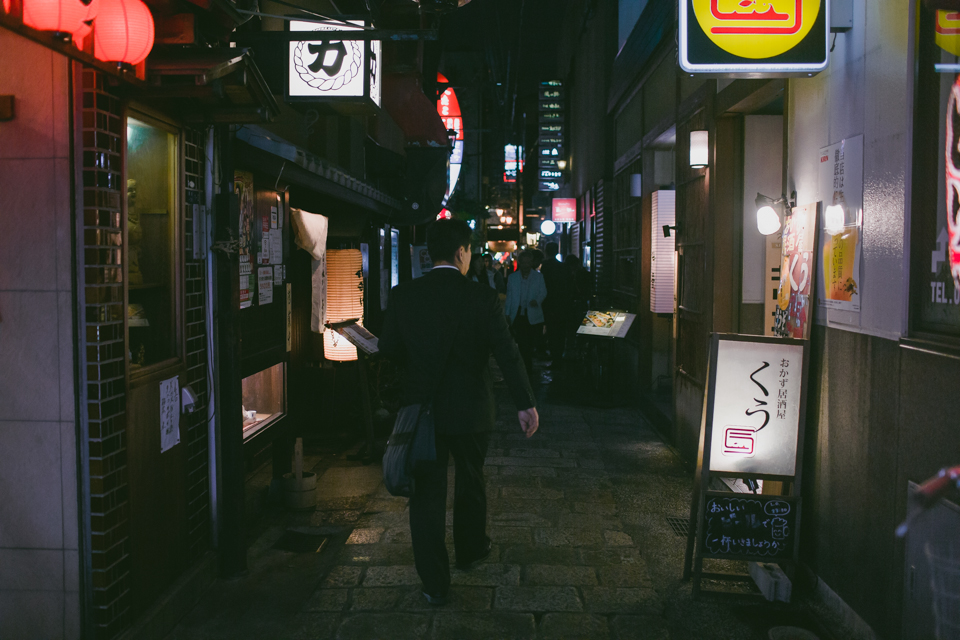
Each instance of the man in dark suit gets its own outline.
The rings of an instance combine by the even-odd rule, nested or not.
[[[490,554],[490,540],[486,534],[486,499],[483,466],[491,430],[495,423],[496,409],[488,363],[491,351],[499,364],[516,406],[521,428],[529,438],[538,428],[539,418],[522,359],[510,333],[497,291],[467,279],[471,256],[471,230],[464,220],[441,220],[432,224],[427,235],[427,245],[434,267],[427,275],[393,288],[379,345],[381,354],[405,367],[404,404],[433,402],[437,457],[436,462],[420,463],[414,473],[415,488],[410,500],[410,524],[416,568],[423,583],[423,592],[430,604],[445,604],[450,582],[449,560],[445,544],[445,530],[448,456],[452,455],[456,466],[453,533],[457,568],[468,569]]]

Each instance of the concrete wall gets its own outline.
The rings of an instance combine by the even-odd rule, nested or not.
[[[76,418],[74,379],[74,332],[73,311],[69,64],[67,59],[0,27],[0,47],[5,62],[0,67],[0,93],[16,96],[16,119],[0,123],[0,282],[0,528],[0,638],[79,638],[80,632]]]
[[[861,313],[849,323],[814,327],[803,484],[805,521],[800,554],[822,581],[883,638],[899,638],[903,573],[903,547],[893,536],[894,527],[905,516],[907,480],[921,481],[954,460],[949,455],[960,448],[960,437],[955,430],[956,396],[950,385],[960,371],[956,360],[910,350],[897,343],[907,330],[905,321],[908,292],[908,249],[904,223],[909,217],[907,178],[911,161],[912,79],[909,33],[911,2],[854,0],[854,29],[838,36],[828,70],[812,79],[790,80],[788,112],[788,190],[796,188],[800,204],[822,200],[829,195],[817,192],[819,148],[863,134],[863,248],[861,278]],[[825,325],[823,310],[817,310],[817,323]]]

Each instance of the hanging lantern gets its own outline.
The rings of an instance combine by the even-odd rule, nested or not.
[[[92,0],[88,5],[79,0],[23,0],[23,21],[25,25],[41,31],[52,31],[64,34],[72,34],[82,28],[84,22],[92,19],[97,15],[99,0]],[[4,0],[4,10],[9,14],[11,4],[9,0]]]
[[[154,43],[154,22],[149,8],[140,0],[100,0],[100,6],[94,26],[94,55],[98,60],[112,62],[122,62],[135,65],[143,61],[150,52]]]
[[[327,286],[327,322],[333,324],[358,319],[358,324],[363,325],[363,297],[362,254],[360,250],[350,249],[348,250],[329,250],[326,254]],[[335,331],[327,330],[324,334],[324,357],[329,360],[342,362],[357,360],[357,350],[348,340]]]

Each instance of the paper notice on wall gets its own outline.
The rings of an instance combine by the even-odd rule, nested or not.
[[[277,230],[270,233],[270,263],[279,265],[283,262],[282,239],[282,231]]]
[[[286,351],[289,352],[292,350],[292,287],[290,283],[286,283],[286,290]]]
[[[234,191],[238,199],[239,207],[239,244],[238,249],[239,253],[240,273],[241,277],[252,273],[252,258],[255,252],[253,242],[254,206],[253,177],[251,172],[235,172]],[[249,287],[240,286],[240,309],[250,307],[252,303]]]
[[[284,270],[282,265],[278,265],[274,267],[274,286],[280,286],[283,284],[284,274]]]
[[[241,309],[249,307],[252,304],[250,290],[250,275],[240,275],[240,305]],[[249,268],[249,264],[245,265]]]
[[[178,377],[174,377],[160,382],[160,404],[161,454],[180,443],[179,423],[180,411],[180,393]]]
[[[272,229],[278,229],[278,209],[276,206],[272,206],[271,209],[270,221],[270,225]]]
[[[822,261],[822,276],[819,280],[818,295],[819,303],[827,309],[826,320],[830,322],[859,325],[863,215],[863,135],[849,138],[820,150],[819,187],[823,210],[820,225],[820,254]]]
[[[273,302],[273,267],[260,267],[258,270],[258,292],[260,305],[269,304]]]
[[[259,255],[261,264],[269,264],[270,250],[270,218],[267,216],[262,216],[261,221],[261,242]]]

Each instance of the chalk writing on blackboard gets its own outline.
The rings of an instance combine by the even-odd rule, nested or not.
[[[720,497],[712,496],[707,499],[705,513],[705,532],[704,545],[709,555],[722,556],[784,557],[793,553],[796,516],[796,510],[791,501],[760,496],[738,497]]]

